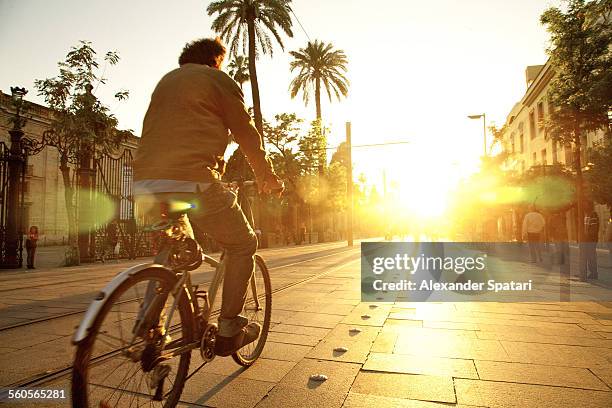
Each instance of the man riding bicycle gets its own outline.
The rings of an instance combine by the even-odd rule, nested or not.
[[[190,203],[189,219],[195,230],[209,234],[223,247],[226,265],[218,333],[214,352],[221,356],[227,356],[258,338],[261,328],[257,323],[250,323],[240,314],[244,306],[248,284],[254,269],[254,257],[257,247],[257,238],[237,202],[236,195],[218,181],[224,170],[224,153],[230,141],[229,131],[245,155],[255,174],[260,191],[267,193],[284,189],[283,183],[276,175],[262,145],[262,139],[245,107],[243,93],[234,80],[220,69],[227,50],[218,39],[200,39],[187,44],[179,57],[179,68],[172,70],[161,79],[154,90],[144,119],[141,139],[133,166],[135,183],[134,188],[140,210],[151,211],[159,208],[159,202],[178,200]]]

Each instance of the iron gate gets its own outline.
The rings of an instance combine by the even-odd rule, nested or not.
[[[95,259],[100,260],[112,253],[115,257],[133,259],[140,256],[152,256],[154,252],[153,234],[145,230],[145,226],[140,224],[135,217],[135,206],[133,192],[133,173],[132,169],[133,157],[131,150],[124,150],[123,154],[116,158],[106,154],[94,160],[95,176],[93,207],[95,217],[92,237]]]
[[[8,213],[9,201],[14,197],[9,197],[9,184],[10,178],[9,169],[11,160],[20,160],[12,156],[9,148],[4,142],[0,142],[0,267],[21,267],[23,261],[24,207],[25,177],[25,168],[26,170],[25,158],[27,157],[25,149],[22,152],[22,160],[17,179],[18,186],[17,211],[16,218],[18,235],[17,238],[17,244],[16,259],[8,259],[7,254],[7,236]]]

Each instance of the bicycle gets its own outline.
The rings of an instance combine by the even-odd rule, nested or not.
[[[147,406],[175,407],[179,400],[186,381],[216,356],[214,350],[217,325],[211,320],[219,313],[213,309],[222,284],[225,263],[222,255],[219,261],[203,253],[196,241],[187,219],[190,207],[188,203],[179,203],[179,210],[171,211],[166,204],[161,212],[166,215],[150,229],[161,234],[160,249],[153,263],[137,265],[118,274],[93,300],[73,339],[77,349],[74,360],[72,380],[72,401],[75,408],[93,407],[138,406],[144,400]],[[242,313],[250,322],[257,321],[262,327],[260,338],[231,355],[237,363],[245,367],[252,365],[263,351],[270,327],[271,305],[271,282],[266,264],[259,255],[255,255],[255,269],[247,289],[247,299]],[[191,283],[190,271],[197,269],[203,263],[213,266],[215,271],[207,291]],[[248,199],[241,189],[253,182],[243,182],[236,186],[240,205],[251,220]],[[189,375],[192,352],[199,348],[202,361],[201,365]]]

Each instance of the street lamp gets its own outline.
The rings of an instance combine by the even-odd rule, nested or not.
[[[468,115],[468,118],[473,119],[478,119],[483,118],[483,127],[484,145],[484,154],[485,158],[487,155],[487,151],[486,134],[486,114],[484,113],[482,114],[472,115]]]
[[[15,117],[13,121],[14,129],[19,131],[22,127],[21,112],[23,104],[23,100],[25,96],[28,92],[24,87],[11,87],[11,93],[13,102],[13,106],[14,106],[16,110]]]

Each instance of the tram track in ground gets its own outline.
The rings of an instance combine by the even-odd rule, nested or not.
[[[11,325],[0,327],[0,337],[3,332],[14,329],[47,322],[53,320],[83,314],[87,311],[88,303],[86,307],[77,310],[69,309],[64,313],[60,313],[48,316],[17,323]],[[326,252],[333,251],[332,253],[327,253],[323,255],[308,259],[301,260],[294,262],[290,262],[286,264],[276,265],[269,267],[269,270],[273,270],[314,261],[335,255],[342,252],[346,252],[349,248],[345,247],[339,247],[337,245],[325,245],[322,247],[326,248],[331,247],[331,249],[325,249],[319,252]],[[205,271],[200,271],[196,274],[192,273],[192,277],[196,276],[209,275],[212,277],[214,270],[210,269]],[[204,285],[210,283],[210,280],[206,280],[198,281],[197,279],[193,279],[193,283],[196,285]],[[283,258],[284,259],[292,259],[309,255],[309,252],[306,254],[299,254]],[[52,284],[56,285],[61,285],[66,283],[64,282],[61,282]],[[263,253],[280,250],[276,248]],[[135,265],[126,265],[125,268],[126,269]],[[83,279],[83,281],[91,281],[91,277],[87,279]],[[92,299],[98,291],[92,293]],[[311,252],[311,254],[316,252]]]
[[[68,366],[63,368],[48,370],[25,378],[3,387],[4,389],[27,388],[41,387],[52,382],[58,381],[65,378],[71,374],[72,370],[72,366]],[[339,266],[328,268],[311,276],[287,284],[272,290],[272,295],[280,293],[304,284],[324,276],[354,261],[354,259],[341,262]],[[343,250],[314,258],[277,266],[268,269],[270,270],[279,269],[314,261],[340,254],[350,252],[351,248],[344,248]],[[122,350],[118,349],[104,354],[95,358],[94,364],[98,364],[114,356]],[[218,308],[210,313],[213,318],[219,315],[220,309]],[[69,316],[80,313],[85,313],[87,309],[67,315]],[[50,317],[42,321],[48,321],[60,317]],[[179,328],[173,328],[174,332]],[[0,401],[2,401],[2,395],[0,395]],[[1,336],[2,330],[0,331]]]

